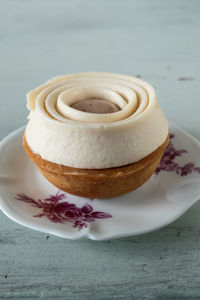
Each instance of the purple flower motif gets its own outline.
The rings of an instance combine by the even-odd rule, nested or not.
[[[82,207],[81,211],[85,214],[91,213],[93,210],[92,206],[87,203]]]
[[[188,163],[181,168],[181,176],[186,176],[194,171],[194,168],[196,166],[192,163]]]
[[[43,200],[39,199],[36,201],[24,194],[18,194],[14,199],[28,203],[29,203],[33,206],[42,209],[42,212],[33,217],[41,217],[45,216],[51,221],[57,223],[62,223],[69,222],[73,223],[73,227],[81,230],[84,226],[85,228],[89,225],[87,224],[96,220],[94,219],[103,219],[113,217],[109,214],[104,212],[93,211],[93,207],[87,203],[81,208],[72,203],[66,202],[68,201],[62,202],[66,197],[65,193],[60,193],[60,190],[55,195],[51,195]]]
[[[182,176],[186,176],[191,173],[193,172],[197,172],[200,173],[200,167],[195,167],[194,163],[191,162],[186,164],[183,166],[181,166],[176,162],[174,160],[177,156],[181,156],[183,153],[187,153],[188,151],[184,149],[178,149],[180,150],[175,149],[174,144],[173,146],[172,140],[175,136],[174,134],[170,134],[170,140],[168,145],[166,148],[164,153],[162,157],[159,165],[155,172],[155,174],[159,174],[161,171],[165,171],[170,172],[175,171],[178,175]]]

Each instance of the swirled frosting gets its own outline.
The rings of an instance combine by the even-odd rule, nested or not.
[[[111,73],[100,73],[90,72],[56,77],[31,91],[27,95],[27,106],[30,111],[28,124],[25,133],[26,141],[33,152],[39,154],[42,158],[55,163],[77,168],[92,169],[98,169],[122,166],[138,161],[151,153],[159,147],[166,140],[168,133],[168,122],[161,109],[158,104],[155,92],[152,86],[143,80],[130,76]],[[121,109],[114,112],[108,113],[95,113],[87,112],[76,109],[76,103],[90,99],[103,99],[109,101]]]

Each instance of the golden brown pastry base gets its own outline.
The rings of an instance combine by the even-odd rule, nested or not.
[[[104,198],[110,198],[122,195],[136,189],[149,179],[156,169],[167,145],[169,140],[169,135],[162,145],[149,155],[137,162],[125,166],[106,169],[82,169],[69,167],[50,162],[41,158],[40,155],[33,153],[29,147],[24,136],[23,142],[25,151],[32,160],[37,166],[46,179],[58,188],[66,192],[76,195],[89,198],[95,198],[99,199]]]

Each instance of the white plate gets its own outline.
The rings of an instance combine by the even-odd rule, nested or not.
[[[114,238],[137,235],[152,231],[165,226],[179,217],[200,198],[200,143],[194,138],[172,123],[170,126],[170,132],[174,134],[162,160],[159,169],[158,174],[154,174],[145,184],[135,191],[120,197],[102,200],[82,198],[59,191],[43,177],[25,153],[22,146],[22,139],[24,128],[21,128],[11,134],[2,141],[0,145],[0,208],[11,219],[27,227],[43,232],[65,238],[72,239],[87,238],[95,240],[104,240]],[[182,151],[177,150],[185,150],[188,152]]]

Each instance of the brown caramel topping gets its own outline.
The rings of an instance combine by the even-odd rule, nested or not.
[[[120,110],[120,107],[112,102],[108,101],[109,100],[99,99],[94,98],[92,99],[88,99],[80,101],[72,105],[72,108],[76,109],[80,111],[86,112],[93,113],[103,114],[116,112]]]

